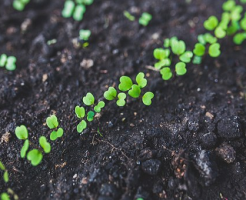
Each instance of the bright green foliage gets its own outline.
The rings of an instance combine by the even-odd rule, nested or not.
[[[13,8],[19,11],[23,11],[25,7],[29,2],[31,0],[14,0],[13,3]]]
[[[224,2],[222,6],[223,10],[226,11],[231,11],[235,6],[236,5],[234,0],[229,0],[225,2]]]
[[[93,111],[89,111],[87,114],[87,119],[89,122],[93,121],[95,113]]]
[[[48,143],[46,137],[42,136],[39,138],[39,143],[40,145],[43,149],[45,153],[50,153],[51,149],[51,146],[49,142]]]
[[[193,53],[191,51],[187,51],[185,52],[179,57],[182,62],[189,63],[190,62],[192,57],[193,57]]]
[[[169,58],[165,58],[167,59],[164,59],[154,64],[156,65],[154,66],[156,69],[160,69],[165,66],[170,66],[171,64],[171,60]]]
[[[0,67],[4,67],[6,65],[7,59],[8,58],[6,54],[2,54],[0,57]]]
[[[5,170],[3,177],[5,183],[7,183],[9,181],[9,177],[8,172],[9,171]]]
[[[215,36],[218,38],[224,38],[226,35],[226,31],[224,31],[220,26],[216,28],[215,31]]]
[[[41,163],[43,156],[41,152],[37,149],[32,149],[34,150],[29,151],[27,155],[27,159],[32,162],[30,163],[34,166],[36,166]]]
[[[139,20],[139,24],[144,25],[142,26],[147,26],[152,18],[152,15],[146,12],[142,13],[142,14]]]
[[[246,17],[245,17],[241,20],[240,24],[241,28],[245,31],[246,31]]]
[[[204,22],[204,26],[207,30],[211,31],[215,29],[216,28],[218,24],[218,19],[214,16],[212,16],[208,18],[209,19]]]
[[[164,40],[164,42],[163,46],[166,48],[170,47],[170,39],[168,38]]]
[[[75,8],[73,15],[74,20],[79,21],[81,21],[83,18],[84,12],[85,14],[86,9],[84,5],[77,5]]]
[[[209,55],[212,57],[218,57],[220,54],[221,53],[220,48],[220,44],[218,43],[214,43],[216,44],[212,44],[209,48]]]
[[[123,13],[126,18],[131,21],[134,21],[135,19],[136,18],[127,11],[124,11]]]
[[[134,98],[138,98],[140,96],[141,92],[140,86],[135,84],[133,84],[131,89],[130,89],[128,93],[129,95],[130,96]]]
[[[6,193],[2,193],[1,196],[1,200],[10,200],[10,198],[8,194]]]
[[[238,45],[241,45],[242,44],[245,39],[246,41],[246,33],[237,33],[233,38],[234,43]]]
[[[175,72],[176,70],[177,75],[182,75],[186,74],[187,70],[186,69],[186,64],[182,62],[178,62],[180,63],[177,63],[175,67]]]
[[[82,133],[83,131],[87,126],[87,124],[85,120],[82,120],[77,126],[77,131],[78,133]]]
[[[231,12],[231,20],[238,21],[241,17],[241,12],[243,11],[243,7],[239,5],[238,5],[234,7]]]
[[[51,132],[50,136],[50,140],[54,141],[59,138],[63,136],[64,130],[62,128],[58,128],[57,132],[56,130],[55,130]]]
[[[77,0],[75,1],[79,1],[85,5],[90,5],[95,1],[93,0]]]
[[[94,111],[98,113],[100,113],[102,108],[104,108],[105,104],[105,102],[103,101],[102,101],[98,102],[98,104],[94,107]]]
[[[49,128],[52,129],[57,128],[59,124],[58,121],[57,117],[54,115],[52,115],[46,119],[46,123]]]
[[[181,41],[176,40],[172,40],[171,43],[171,48],[173,53],[177,55],[180,55],[184,53],[186,49],[186,45],[185,45],[184,41],[180,40]]]
[[[143,103],[147,106],[151,105],[152,104],[152,100],[154,96],[155,95],[151,92],[147,92],[143,95],[142,99]]]
[[[113,87],[109,87],[107,91],[104,92],[104,98],[110,101],[110,100],[114,100],[116,98],[117,94],[117,92],[115,88]]]
[[[126,94],[124,93],[119,93],[118,95],[118,99],[116,103],[117,105],[121,107],[125,105],[126,103],[125,98],[126,100]]]
[[[21,149],[20,156],[21,154],[21,158],[25,158],[27,152],[29,148],[29,140],[25,140],[25,141]]]
[[[162,60],[169,57],[170,53],[170,51],[171,50],[167,49],[158,48],[154,50],[153,54],[156,59],[161,60]]]
[[[172,76],[172,72],[170,68],[168,67],[164,67],[164,68],[160,70],[161,76],[162,74],[162,79],[165,80],[169,80]]]
[[[85,111],[84,107],[82,107],[76,106],[75,109],[76,116],[80,119],[82,119],[85,115]]]
[[[88,41],[90,36],[91,36],[91,31],[89,30],[81,29],[79,33],[80,36],[79,37],[81,40]]]
[[[6,169],[3,163],[0,161],[0,168],[1,170],[5,170]]]
[[[15,130],[15,133],[18,139],[22,140],[26,140],[28,137],[28,132],[27,128],[23,125],[19,126],[17,126]]]
[[[197,38],[199,43],[204,44],[202,45],[206,45],[207,41],[205,40],[205,36],[201,34],[197,36],[199,37]]]
[[[197,56],[203,56],[205,53],[206,48],[205,47],[203,44],[199,43],[198,42],[195,46],[194,51],[193,49],[193,53]]]
[[[93,93],[87,93],[85,97],[83,97],[83,103],[88,106],[90,106],[94,104],[95,99],[93,95],[91,94]]]
[[[193,64],[201,64],[202,60],[202,57],[198,56],[194,56],[193,60]]]
[[[65,1],[64,5],[64,9],[62,11],[62,15],[64,18],[68,18],[72,16],[75,6],[75,4],[72,0],[69,0]]]
[[[127,76],[121,76],[120,80],[119,89],[120,90],[124,92],[124,91],[128,91],[130,88],[131,90],[131,88],[133,84],[131,78]]]
[[[138,73],[138,75],[136,77],[136,81],[140,88],[144,88],[147,84],[147,79],[143,77],[145,77],[145,74],[142,72]]]
[[[237,21],[232,21],[230,26],[228,27],[227,32],[228,35],[232,35],[236,33],[240,28],[239,22]]]
[[[205,33],[207,34],[204,34],[204,38],[207,43],[212,44],[217,42],[217,38],[213,36],[209,33]]]
[[[0,58],[0,67],[4,67],[5,66],[7,70],[12,71],[16,69],[16,57],[12,56],[7,57],[7,56],[6,54],[2,54]]]

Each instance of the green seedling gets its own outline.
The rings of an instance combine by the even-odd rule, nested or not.
[[[119,93],[118,95],[118,99],[116,103],[119,107],[125,106],[126,102],[125,98],[126,100],[126,94],[124,93]]]
[[[171,60],[169,58],[165,58],[167,59],[164,59],[156,63],[155,63],[154,67],[157,69],[161,69],[162,67],[166,67],[171,65]]]
[[[209,30],[210,31],[214,30],[217,26],[219,22],[218,23],[218,19],[214,16],[212,16],[208,18],[209,19],[205,21],[204,24],[205,29]]]
[[[154,98],[154,94],[151,92],[147,92],[143,95],[142,99],[143,103],[147,106],[148,106],[152,104],[152,99]]]
[[[4,171],[5,169],[6,171],[6,169],[3,163],[0,161],[0,169]]]
[[[133,84],[131,78],[127,76],[122,76],[120,79],[119,90],[120,90],[124,92],[129,90],[129,88],[130,90]]]
[[[227,32],[228,35],[232,35],[236,33],[240,28],[240,25],[238,21],[232,21],[230,26],[228,27]]]
[[[143,77],[145,77],[145,74],[142,72],[141,72],[137,74],[139,75],[136,76],[136,81],[138,85],[140,88],[144,88],[147,84],[147,79]]]
[[[98,113],[100,113],[102,108],[106,107],[105,106],[105,102],[103,101],[101,101],[99,102],[98,103],[94,108],[94,111]]]
[[[104,97],[105,99],[110,101],[115,99],[117,95],[117,92],[115,88],[113,87],[109,87],[107,91],[104,92]]]
[[[89,111],[87,114],[87,119],[89,122],[93,121],[95,113],[93,111]]]
[[[87,5],[91,5],[92,4],[94,0],[76,0],[76,3],[81,4]]]
[[[1,194],[1,200],[10,200],[10,198],[8,194],[4,192],[4,193]]]
[[[153,53],[154,57],[158,60],[162,60],[169,57],[170,53],[170,50],[168,49],[156,48],[158,49],[155,49]]]
[[[178,62],[180,63],[177,63],[175,67],[175,70],[178,76],[179,74],[180,76],[186,74],[187,70],[186,68],[186,64],[182,62]]]
[[[13,8],[19,11],[23,11],[25,7],[29,2],[31,0],[14,0],[13,3]]]
[[[87,126],[87,122],[84,120],[82,120],[77,126],[77,131],[78,133],[82,133],[83,131]]]
[[[142,14],[139,20],[139,24],[141,24],[143,26],[147,26],[152,18],[152,15],[146,12],[142,13]]]
[[[34,150],[29,151],[27,155],[27,159],[30,161],[33,166],[36,166],[40,164],[42,160],[43,156],[41,152],[37,149],[32,149]]]
[[[209,55],[212,57],[218,57],[220,54],[221,53],[220,48],[220,44],[218,43],[214,43],[216,44],[212,44],[209,48]]]
[[[46,123],[47,125],[52,131],[50,135],[50,140],[54,141],[55,140],[63,136],[64,130],[62,128],[58,128],[59,124],[57,117],[54,115],[52,115],[46,119]]]
[[[235,6],[231,11],[231,20],[238,21],[241,17],[241,12],[243,11],[243,7],[239,5]]]
[[[5,170],[3,177],[4,182],[6,183],[10,180],[9,179],[8,171]]]
[[[21,154],[21,158],[25,158],[27,152],[29,148],[29,140],[25,140],[25,141],[21,149],[20,156]]]
[[[72,16],[74,11],[75,5],[75,4],[72,0],[68,0],[66,1],[65,1],[64,5],[64,9],[62,11],[62,15],[64,18],[68,18]]]
[[[64,132],[65,131],[61,128],[58,128],[58,129],[51,132],[50,136],[50,140],[54,141],[59,138],[63,136]]]
[[[7,56],[6,54],[2,54],[0,58],[0,67],[4,67],[5,66],[7,70],[12,71],[16,69],[16,63],[15,65],[16,61],[16,57],[12,56],[7,57]]]
[[[126,18],[131,21],[134,21],[135,19],[136,18],[127,11],[124,11],[123,13]]]
[[[172,72],[170,68],[168,67],[164,67],[164,68],[160,70],[160,74],[162,75],[162,79],[165,80],[169,80],[172,76]]]
[[[16,127],[15,132],[16,135],[18,139],[22,140],[26,140],[28,137],[28,132],[27,128],[23,125],[19,126],[18,128],[18,126]]]
[[[237,33],[233,38],[234,43],[238,45],[241,45],[242,44],[245,39],[246,41],[246,33]]]
[[[90,106],[94,104],[95,99],[93,95],[91,94],[93,93],[87,93],[85,97],[83,97],[83,103],[88,106]]]
[[[50,153],[51,149],[51,146],[49,142],[48,143],[46,137],[42,136],[39,138],[39,143],[40,145],[43,149],[45,153]]]
[[[80,119],[82,119],[85,115],[85,111],[84,107],[82,107],[76,106],[75,109],[76,116]]]
[[[194,56],[193,60],[193,64],[201,64],[202,60],[202,57],[198,56]]]
[[[191,60],[193,56],[193,53],[190,51],[186,51],[186,52],[182,54],[179,58],[182,62],[189,63],[190,63]]]
[[[212,44],[217,42],[217,38],[213,36],[209,33],[205,33],[207,34],[204,34],[204,38],[207,43]]]
[[[197,56],[203,56],[205,53],[206,48],[205,47],[203,44],[199,43],[198,42],[195,46],[194,51],[193,49],[193,53]]]
[[[0,67],[4,67],[5,66],[7,62],[7,58],[8,58],[6,54],[2,54],[0,57]]]
[[[140,86],[139,85],[133,84],[131,88],[128,92],[129,96],[130,96],[134,98],[138,98],[140,96],[141,92]]]
[[[240,24],[241,28],[245,31],[246,31],[246,17],[245,17],[241,20]]]
[[[215,30],[215,36],[218,38],[223,38],[226,36],[226,32],[225,29],[224,31],[222,27],[218,26]]]
[[[184,41],[180,40],[181,41],[176,40],[172,40],[171,43],[171,48],[173,53],[177,55],[180,55],[184,53],[186,49],[186,45],[185,45]]]
[[[84,41],[88,41],[90,36],[91,36],[91,31],[89,30],[81,29],[79,33],[80,37],[79,35],[79,38]]]
[[[81,21],[83,18],[84,12],[85,14],[86,9],[84,5],[78,4],[75,8],[73,15],[74,20],[79,21]]]
[[[226,11],[230,11],[234,8],[236,4],[234,0],[227,0],[229,1],[224,2],[222,6],[223,10]]]

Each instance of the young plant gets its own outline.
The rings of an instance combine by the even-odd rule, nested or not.
[[[46,119],[46,123],[47,125],[52,131],[50,135],[50,140],[54,141],[63,136],[64,130],[62,128],[58,128],[59,124],[57,117],[54,115],[52,115]]]
[[[136,18],[127,11],[124,11],[123,13],[126,18],[130,21],[134,21],[135,19]]]
[[[4,65],[6,69],[10,71],[12,71],[16,69],[16,63],[15,65],[16,61],[16,57],[12,56],[7,57],[7,56],[6,54],[2,54],[0,57],[0,67],[4,67]]]
[[[80,40],[87,41],[88,41],[90,36],[91,36],[91,31],[89,30],[81,29],[79,33],[79,36]]]
[[[139,24],[143,26],[147,26],[152,18],[152,15],[146,12],[142,13],[142,14],[139,20]]]
[[[14,0],[13,3],[13,8],[19,11],[23,11],[25,7],[30,1],[31,0]]]

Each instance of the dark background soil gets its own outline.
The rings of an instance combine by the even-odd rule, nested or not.
[[[88,8],[82,22],[62,18],[60,14],[65,1],[33,0],[22,13],[13,9],[9,0],[1,0],[0,13],[0,53],[17,56],[17,69],[11,73],[0,67],[0,158],[10,172],[10,181],[7,185],[0,179],[0,191],[5,191],[9,186],[19,195],[20,199],[75,199],[126,200],[141,197],[146,200],[159,199],[246,199],[246,145],[245,141],[246,113],[245,101],[246,53],[245,42],[240,48],[234,45],[231,38],[222,39],[222,56],[215,60],[207,57],[200,66],[189,65],[187,76],[175,77],[170,81],[164,82],[158,73],[145,68],[155,62],[152,53],[154,48],[161,47],[164,38],[175,36],[186,41],[188,49],[192,49],[196,41],[197,35],[204,32],[203,21],[210,15],[220,16],[223,0],[192,0],[190,4],[182,0],[171,1],[167,0],[97,0]],[[156,93],[152,106],[146,107],[138,100],[129,100],[126,108],[119,108],[113,103],[109,103],[98,118],[88,128],[82,136],[76,132],[77,119],[74,114],[74,106],[82,104],[82,98],[87,92],[91,92],[98,98],[102,98],[107,87],[117,84],[120,75],[127,75],[134,78],[140,70],[148,74],[148,89]],[[26,159],[21,159],[19,154],[22,143],[14,136],[14,130],[17,125],[24,124],[28,127],[31,141],[37,144],[39,136],[44,135],[48,137],[50,133],[44,121],[52,113],[56,114],[65,132],[64,137],[52,143],[52,152],[44,157],[43,162],[37,167],[32,167]],[[148,27],[140,27],[137,21],[129,22],[123,15],[123,10],[134,11],[137,19],[145,10],[154,16]],[[81,28],[92,30],[89,47],[85,49],[74,47],[72,40],[78,37]],[[85,59],[92,59],[95,64],[88,70],[79,64]],[[57,38],[57,43],[49,46],[46,41]],[[98,128],[103,137],[97,133]]]

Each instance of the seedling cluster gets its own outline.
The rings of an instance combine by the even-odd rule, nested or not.
[[[12,71],[16,69],[16,57],[12,56],[9,56],[9,58],[6,54],[2,54],[0,57],[0,67],[5,67],[7,70]]]
[[[31,1],[29,0],[14,0],[13,3],[13,8],[19,11],[23,11],[28,3]]]
[[[143,12],[138,21],[140,25],[145,26],[147,26],[152,18],[152,15],[146,12]],[[127,11],[124,11],[123,13],[126,18],[131,21],[135,21],[135,17]]]
[[[88,6],[92,4],[94,0],[74,0],[76,1],[70,0],[66,0],[64,4],[64,7],[62,11],[62,15],[64,18],[68,18],[73,17],[74,20],[77,21],[81,21],[83,18],[84,14],[86,11],[86,6]]]

